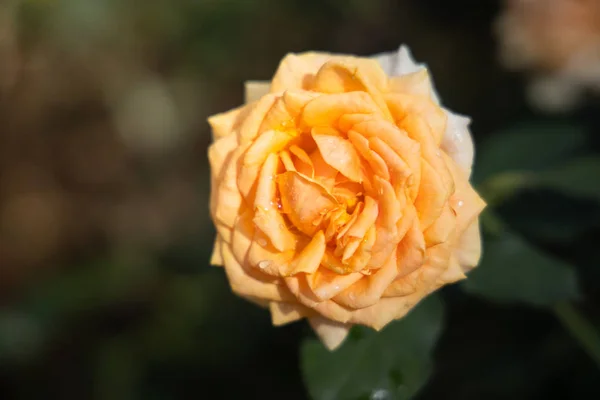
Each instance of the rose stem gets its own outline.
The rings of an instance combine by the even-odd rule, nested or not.
[[[592,324],[588,321],[584,315],[571,304],[567,302],[561,302],[554,307],[554,311],[558,319],[562,324],[579,343],[586,352],[594,361],[600,369],[600,336]]]

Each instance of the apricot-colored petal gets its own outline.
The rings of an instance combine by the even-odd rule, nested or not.
[[[289,54],[284,57],[280,63],[271,83],[271,91],[274,92],[296,89],[311,89],[313,84],[314,76],[322,65],[333,56],[326,53],[322,53],[310,52],[312,53],[293,54]]]
[[[331,300],[323,301],[318,298],[309,286],[306,274],[297,274],[299,275],[284,278],[284,281],[291,293],[304,305],[313,309],[324,317],[336,321],[344,323],[350,319],[352,314],[350,310],[338,304]]]
[[[372,257],[368,264],[368,268],[378,268],[382,267],[397,245],[400,239],[398,236],[397,223],[400,219],[401,213],[400,206],[393,189],[390,183],[379,178],[375,177],[376,190],[379,196],[378,201],[379,212],[376,225],[376,239],[372,251]]]
[[[458,239],[455,251],[455,255],[459,264],[464,272],[467,272],[474,268],[480,261],[482,251],[481,246],[481,237],[480,233],[479,220],[475,219],[467,228]]]
[[[349,259],[345,261],[348,266],[350,266],[353,271],[362,271],[367,265],[372,256],[372,249],[375,243],[376,237],[376,229],[374,225],[371,225],[364,238],[361,240],[360,244],[354,253]]]
[[[258,132],[259,135],[266,131],[273,130],[283,131],[292,136],[297,136],[298,132],[296,128],[296,120],[297,114],[293,114],[288,108],[283,96],[277,98],[271,107],[266,113],[259,127]]]
[[[301,117],[304,124],[310,127],[320,126],[331,127],[335,126],[340,117],[346,114],[357,114],[355,113],[382,115],[381,111],[374,102],[370,95],[365,92],[348,92],[350,93],[333,94],[323,95],[310,101],[305,107]]]
[[[379,176],[385,180],[390,180],[390,174],[387,166],[384,160],[375,152],[369,148],[369,140],[356,132],[352,130],[348,132],[348,137],[353,145],[361,156],[365,159],[371,168],[374,174]]]
[[[289,150],[297,159],[295,166],[295,170],[309,178],[314,179],[315,175],[315,168],[313,164],[313,161],[309,155],[300,147],[296,145],[292,145]]]
[[[351,273],[343,275],[340,275],[326,268],[320,268],[312,274],[307,276],[306,277],[308,284],[314,295],[320,301],[324,301],[330,299],[359,280],[363,278],[363,275],[359,273]]]
[[[280,131],[272,130],[263,133],[252,143],[246,152],[239,166],[239,175],[237,179],[237,185],[240,192],[244,198],[248,199],[251,192],[256,183],[261,167],[271,153],[276,153],[284,148],[293,138],[288,133]]]
[[[364,277],[338,295],[334,297],[334,301],[348,308],[357,309],[368,307],[378,302],[386,289],[397,276],[396,257],[396,253],[394,250],[391,255],[382,267],[370,276]]]
[[[326,249],[325,237],[323,231],[318,231],[313,237],[308,245],[305,246],[292,262],[290,266],[291,270],[291,274],[304,273],[314,273],[321,263]]]
[[[269,93],[270,87],[270,81],[247,81],[244,83],[245,99],[245,103],[250,103],[258,100],[264,96]]]
[[[456,214],[448,202],[445,204],[439,217],[423,232],[426,244],[429,247],[433,246],[448,240],[452,232],[456,231]]]
[[[418,71],[399,76],[391,77],[389,83],[390,91],[392,92],[426,97],[430,98],[432,91],[432,86],[428,71],[425,69],[420,69]]]
[[[216,236],[214,244],[212,254],[210,260],[210,265],[217,266],[222,266],[224,262],[223,259],[221,252],[221,248],[223,245],[223,241],[220,237],[219,235]]]
[[[387,89],[387,77],[384,72],[376,61],[362,58],[335,58],[322,65],[315,77],[313,90],[324,93],[340,93],[356,91],[379,92],[383,91]]]
[[[448,267],[438,278],[435,284],[440,286],[457,282],[466,278],[464,272],[459,263],[454,255],[451,255],[449,262]]]
[[[441,144],[441,149],[445,151],[462,170],[466,172],[468,178],[469,177],[474,158],[474,147],[472,137],[468,127],[470,123],[470,119],[466,117],[446,111],[448,115],[448,122]]]
[[[419,193],[415,201],[415,206],[417,210],[422,229],[426,230],[439,218],[450,195],[447,190],[442,180],[437,172],[427,161],[423,160],[421,169],[422,173]]]
[[[238,118],[242,113],[246,106],[242,106],[226,112],[217,114],[212,116],[207,119],[212,129],[213,141],[216,141],[224,137],[234,133],[234,127]]]
[[[316,143],[320,153],[326,163],[337,170],[345,176],[350,179],[357,182],[362,182],[362,174],[360,157],[351,142],[336,135],[329,134],[328,130],[315,127],[312,131],[312,136]]]
[[[286,227],[284,219],[280,213],[278,201],[276,198],[276,193],[277,189],[275,179],[278,170],[279,162],[277,155],[272,153],[267,158],[262,167],[257,187],[254,206],[255,206],[255,215],[253,221],[255,225],[268,237],[270,241],[277,250],[282,251],[289,250],[295,246],[296,237]]]
[[[273,104],[278,100],[279,96],[275,94],[267,94],[254,103],[250,104],[245,112],[245,117],[241,123],[237,131],[238,141],[240,143],[246,143],[255,139],[258,135],[260,127],[268,110],[272,108]]]
[[[355,114],[349,113],[351,114],[345,114],[341,116],[338,122],[338,128],[343,132],[348,132],[352,130],[355,125],[366,122],[380,120],[372,114],[364,113],[359,113]]]
[[[273,247],[268,241],[265,235],[261,231],[256,231],[249,246],[249,250],[247,254],[247,264],[258,271],[264,274],[275,277],[282,277],[289,276],[292,262],[296,253],[296,248],[284,251],[280,251]]]
[[[379,208],[377,202],[371,196],[366,196],[363,210],[359,215],[356,221],[347,232],[347,235],[358,238],[363,238],[366,234],[369,228],[374,224],[379,214]]]
[[[381,93],[387,91],[388,79],[384,72],[376,61],[362,58],[350,58],[346,59],[334,59],[327,62],[322,66],[315,77],[313,90],[324,93],[338,93],[362,91],[370,94],[373,100],[377,105],[385,118],[391,121],[392,119],[384,98]]]
[[[213,144],[209,149],[209,161],[211,165],[211,195],[210,204],[211,214],[218,228],[221,224],[229,228],[234,226],[242,202],[242,198],[237,187],[237,162],[244,150],[244,146],[240,146],[231,151],[236,142],[233,138],[225,137]]]
[[[299,115],[303,110],[306,104],[311,100],[315,98],[320,96],[321,94],[313,91],[297,90],[286,90],[283,95],[283,99],[287,108],[292,115]]]
[[[373,137],[379,138],[393,150],[408,166],[411,173],[407,181],[411,200],[415,199],[419,190],[419,186],[421,177],[421,145],[416,141],[412,139],[403,131],[393,124],[381,120],[379,121],[368,121],[356,124],[352,129],[369,139]]]
[[[307,317],[312,317],[315,313],[314,311],[307,307],[297,303],[279,302],[270,302],[269,307],[271,315],[272,323],[275,326],[281,326],[301,319]]]
[[[389,108],[395,121],[399,123],[408,116],[413,116],[417,115],[423,119],[431,128],[430,133],[434,139],[436,145],[439,146],[441,143],[446,130],[447,122],[447,114],[434,102],[428,98],[399,93],[393,93],[385,96]]]
[[[442,273],[448,268],[450,259],[452,255],[452,245],[451,240],[437,245],[427,248],[425,254],[424,264],[407,275],[397,278],[390,287],[386,295],[395,296],[403,296],[411,294],[432,286]]]
[[[394,297],[382,298],[372,306],[356,310],[352,313],[351,318],[346,322],[368,326],[376,330],[380,330],[392,321],[404,317],[426,294],[419,292],[414,293],[414,294],[402,297]]]
[[[284,165],[284,168],[288,171],[296,171],[296,168],[292,159],[289,152],[286,150],[282,150],[279,154],[281,160]]]
[[[282,211],[287,214],[290,221],[301,231],[307,235],[312,236],[319,230],[319,225],[318,220],[329,211],[333,210],[337,205],[335,198],[331,195],[319,184],[294,171],[289,171],[279,175],[277,179],[281,198],[282,207]]]
[[[412,184],[407,186],[407,180],[413,175],[413,171],[409,167],[405,161],[386,143],[378,137],[371,137],[369,140],[369,146],[372,150],[387,166],[390,173],[390,179],[393,187],[398,197],[400,191],[408,188],[409,192],[415,189],[416,185]],[[414,177],[411,182],[414,181]]]
[[[455,183],[455,190],[450,199],[450,205],[457,214],[456,225],[457,235],[461,235],[473,221],[482,211],[486,205],[484,201],[472,187],[468,180],[468,173],[462,169],[448,156],[444,155],[446,163]]]
[[[222,251],[226,273],[231,287],[234,292],[242,296],[250,296],[275,301],[293,301],[294,297],[290,293],[286,286],[276,283],[268,281],[269,277],[263,275],[258,272],[251,269],[246,269],[236,260],[228,246],[223,246]]]
[[[338,348],[344,341],[350,331],[351,325],[337,322],[321,317],[313,317],[309,319],[309,323],[321,341],[328,350],[332,351]]]
[[[426,248],[423,236],[420,230],[415,218],[413,218],[408,231],[396,248],[396,262],[397,274],[396,278],[386,289],[383,296],[388,297],[393,297],[404,296],[415,292],[417,288],[411,285],[404,278],[423,266]]]

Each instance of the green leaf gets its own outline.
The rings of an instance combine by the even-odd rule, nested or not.
[[[424,300],[404,318],[390,324],[378,333],[363,327],[355,327],[346,341],[337,351],[330,352],[317,340],[308,340],[303,344],[301,352],[301,363],[305,382],[312,398],[316,400],[385,399],[408,399],[415,395],[430,377],[432,363],[431,354],[442,329],[443,310],[442,303],[435,294]]]
[[[547,255],[533,247],[518,236],[505,231],[502,236],[485,241],[483,257],[479,265],[462,284],[463,289],[470,293],[485,297],[491,300],[501,302],[523,302],[540,306],[548,306],[553,305],[560,301],[576,298],[579,293],[576,273],[568,264]]]
[[[573,196],[600,200],[600,157],[596,156],[589,156],[576,159],[560,167],[554,168],[544,173],[539,177],[538,182],[539,186],[551,188]]]
[[[473,182],[479,183],[496,174],[507,171],[534,171],[547,168],[573,155],[586,144],[586,133],[580,126],[554,121],[535,121],[521,124],[508,130],[497,133],[489,138],[478,147],[477,157],[473,174]]]

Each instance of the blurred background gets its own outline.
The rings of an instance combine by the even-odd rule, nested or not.
[[[503,223],[546,255],[567,264],[579,283],[576,291],[560,286],[572,278],[532,271],[532,291],[544,291],[544,281],[555,282],[556,299],[572,299],[592,324],[600,322],[600,257],[597,250],[600,230],[600,171],[597,167],[600,138],[600,4],[597,0],[481,1],[457,0],[221,0],[158,0],[143,3],[130,0],[1,0],[0,5],[0,399],[62,399],[309,398],[300,367],[300,343],[313,335],[305,322],[272,329],[268,313],[232,295],[222,269],[208,266],[214,232],[208,212],[209,173],[206,153],[211,137],[206,117],[241,105],[244,80],[269,80],[285,53],[312,50],[369,55],[409,44],[416,59],[427,63],[445,106],[473,118],[471,127],[478,151],[474,180]],[[432,374],[417,399],[535,399],[600,398],[600,370],[545,303],[483,298],[472,288],[456,286],[441,291],[445,306],[444,329],[434,350]],[[550,170],[570,156],[585,160],[566,172],[544,174],[548,187],[526,185],[529,172]],[[502,275],[511,262],[497,261],[489,270]],[[521,175],[501,174],[513,166]]]

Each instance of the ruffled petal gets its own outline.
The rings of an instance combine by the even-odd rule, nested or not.
[[[277,178],[282,206],[282,210],[293,224],[297,228],[308,236],[312,236],[317,232],[325,214],[337,207],[337,202],[334,197],[327,192],[324,187],[296,172],[290,171],[280,174]]]
[[[360,157],[351,142],[343,138],[336,134],[332,134],[332,129],[316,127],[312,129],[312,136],[316,143],[323,160],[329,165],[334,168],[348,178],[356,182],[362,182],[363,177]]]

